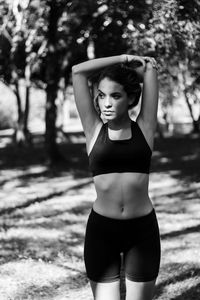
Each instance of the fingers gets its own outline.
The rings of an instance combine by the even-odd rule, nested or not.
[[[146,64],[144,59],[141,57],[137,57],[137,61],[140,61],[145,68],[145,64]]]
[[[156,60],[152,57],[143,57],[146,63],[149,62],[152,64],[152,67],[158,69],[158,66]]]
[[[143,56],[145,57],[141,56],[127,55],[125,55],[125,60],[127,63],[134,62],[134,61],[141,62],[141,63],[143,66],[144,67],[147,65],[145,64],[149,62],[150,64],[151,62],[152,67],[158,69],[158,66],[156,61],[153,57]]]
[[[140,56],[128,55],[126,55],[126,62],[129,63],[134,61],[137,62],[135,61],[141,62],[141,63],[145,68],[145,62],[144,57]]]

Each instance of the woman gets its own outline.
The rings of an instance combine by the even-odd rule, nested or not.
[[[73,66],[72,71],[75,100],[86,138],[86,144],[90,167],[93,177],[97,195],[87,223],[84,251],[84,256],[87,275],[90,281],[95,300],[120,300],[120,267],[123,262],[126,280],[126,300],[152,300],[155,283],[158,273],[160,261],[160,244],[159,231],[155,212],[148,194],[149,170],[153,146],[153,142],[157,118],[158,89],[156,63],[153,58],[128,55],[119,55],[110,57],[95,59]],[[137,105],[141,91],[140,82],[143,82],[142,98],[140,111],[135,122],[129,118],[129,108]],[[93,99],[88,78],[95,72],[99,72],[96,88],[95,106]],[[138,62],[143,65],[135,69],[131,66]]]

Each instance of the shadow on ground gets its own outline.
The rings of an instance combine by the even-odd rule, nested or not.
[[[151,168],[152,172],[165,172],[169,171],[172,176],[179,179],[185,180],[186,182],[191,181],[199,181],[200,174],[200,170],[198,167],[200,164],[200,136],[185,135],[187,136],[173,137],[162,139],[155,139],[154,153]]]
[[[152,172],[172,171],[172,175],[187,180],[195,180],[199,179],[200,172],[197,167],[200,162],[200,137],[195,135],[185,135],[185,136],[161,138],[156,138],[155,143],[153,157],[151,167]],[[71,138],[68,138],[68,142],[59,143],[59,149],[64,158],[65,159],[53,168],[43,171],[43,176],[53,176],[66,171],[72,172],[76,176],[86,176],[89,174],[88,165],[88,161],[84,139],[84,136],[79,134],[75,143],[69,142],[74,139],[72,138],[77,136],[76,133],[70,134]],[[39,140],[36,136],[35,141],[31,147],[21,148],[23,147],[17,147],[11,142],[5,147],[0,148],[0,163],[1,169],[18,168],[25,168],[31,165],[47,165],[48,158],[45,150],[44,139],[41,135]],[[23,175],[24,179],[33,178],[38,176],[38,173],[32,173]]]
[[[16,148],[12,143],[0,149],[0,164],[1,168],[0,181],[1,190],[0,199],[0,261],[1,265],[0,296],[1,300],[13,298],[17,296],[21,299],[45,299],[54,300],[78,298],[92,300],[83,263],[83,244],[86,224],[88,215],[95,197],[94,189],[88,168],[88,160],[82,136],[81,141],[76,143],[68,142],[59,144],[59,148],[65,160],[52,168],[48,164],[43,142],[41,139],[30,148]],[[199,265],[194,262],[198,260],[199,238],[198,233],[200,228],[198,199],[199,191],[194,184],[199,182],[200,148],[200,139],[192,136],[161,139],[156,139],[151,168],[156,177],[151,177],[156,190],[152,188],[154,200],[160,222],[161,236],[163,244],[163,260],[161,266],[161,275],[157,285],[155,299],[160,300],[168,299],[177,300],[198,299],[200,294],[200,272]],[[175,180],[176,184],[164,187],[165,177]],[[8,298],[2,298],[4,294]]]

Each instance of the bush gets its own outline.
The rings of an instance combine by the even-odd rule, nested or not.
[[[15,97],[12,92],[7,87],[2,84],[0,84],[0,130],[3,129],[13,128],[15,126],[17,118],[17,112],[16,101]]]
[[[0,110],[0,130],[5,129],[12,128],[14,127],[16,122],[15,121],[11,112],[7,110]]]

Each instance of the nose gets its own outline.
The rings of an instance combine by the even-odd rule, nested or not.
[[[105,96],[104,106],[107,108],[112,106],[111,100],[109,96],[107,96],[106,98]]]

